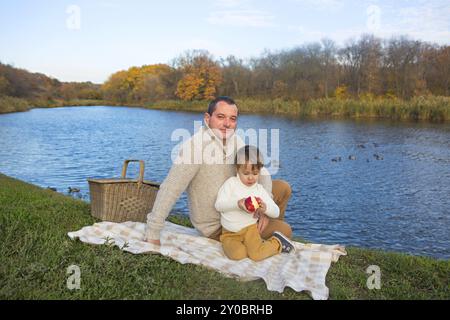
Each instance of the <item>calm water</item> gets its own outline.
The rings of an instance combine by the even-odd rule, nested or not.
[[[273,177],[289,181],[293,189],[293,195],[285,217],[293,227],[295,234],[312,242],[332,244],[336,243],[397,251],[446,259],[450,258],[450,125],[446,124],[426,124],[370,121],[298,120],[251,115],[241,115],[238,126],[244,129],[253,128],[280,129],[280,171]],[[177,128],[185,128],[194,133],[194,120],[201,120],[201,114],[106,106],[102,107],[73,107],[50,109],[34,109],[28,112],[0,115],[0,172],[43,187],[56,187],[59,192],[66,193],[69,186],[82,189],[76,196],[89,200],[87,177],[119,177],[124,158],[144,159],[146,164],[145,179],[162,182],[169,169],[171,162],[170,153],[179,141],[171,141],[172,131]],[[173,211],[187,212],[186,198],[184,194]],[[130,164],[129,176],[137,176],[137,165]],[[340,156],[342,161],[331,161]],[[348,160],[351,154],[357,160]],[[378,161],[373,154],[381,155]]]

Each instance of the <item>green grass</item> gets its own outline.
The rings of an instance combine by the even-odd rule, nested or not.
[[[121,251],[116,247],[91,245],[69,239],[66,233],[96,222],[90,215],[89,204],[0,174],[0,299],[309,299],[308,294],[295,292],[288,287],[282,294],[268,291],[263,281],[241,282],[223,276],[218,273],[196,265],[183,265],[169,258],[154,254],[134,255]],[[355,248],[348,248],[348,254],[332,265],[327,276],[327,284],[330,289],[330,299],[450,299],[450,262],[401,254]],[[367,275],[364,270],[371,264],[379,265],[382,273],[380,290],[370,290],[366,288]],[[74,263],[81,268],[81,289],[72,291],[66,288],[67,268]],[[174,215],[169,218],[172,222],[190,225],[186,218]]]

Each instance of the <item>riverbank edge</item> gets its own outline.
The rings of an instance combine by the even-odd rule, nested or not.
[[[35,108],[57,108],[61,107],[82,106],[116,105],[111,102],[104,100],[88,99],[84,99],[64,100],[60,99],[40,100],[28,100],[26,99],[7,96],[0,96],[0,114],[6,114],[18,112],[25,112]]]
[[[69,239],[66,232],[78,230],[97,221],[90,215],[90,205],[83,201],[36,186],[0,173],[0,260],[0,298],[5,299],[289,299],[310,299],[305,293],[298,293],[288,288],[281,294],[267,290],[262,280],[242,282],[223,277],[218,273],[196,265],[183,265],[161,255],[130,255],[110,246],[93,246]],[[332,264],[327,277],[327,285],[330,290],[330,299],[450,299],[450,261],[383,251],[349,247],[347,256],[341,257],[338,262]],[[79,265],[82,271],[82,290],[67,290],[67,269],[71,265]],[[367,268],[374,265],[379,267],[381,272],[381,289],[368,289],[367,284],[370,280]],[[188,218],[172,214],[168,220],[180,224],[190,226]]]
[[[298,118],[378,119],[438,122],[450,122],[450,97],[438,96],[422,96],[406,100],[382,98],[347,99],[327,98],[310,100],[306,102],[288,101],[282,99],[264,100],[246,98],[236,100],[239,107],[239,112],[245,114],[277,115]],[[0,113],[27,111],[33,108],[49,108],[71,106],[91,106],[106,105],[115,106],[138,107],[149,109],[194,112],[205,113],[209,101],[198,101],[164,100],[152,103],[121,103],[104,100],[52,100],[30,101],[24,99],[4,97],[0,99]]]

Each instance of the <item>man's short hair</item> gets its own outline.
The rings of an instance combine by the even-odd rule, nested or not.
[[[227,96],[219,96],[210,102],[208,108],[208,113],[211,117],[212,115],[216,109],[219,102],[224,102],[228,104],[229,105],[236,105],[236,102],[231,98]]]

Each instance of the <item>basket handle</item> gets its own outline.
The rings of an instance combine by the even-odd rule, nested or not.
[[[131,162],[139,162],[139,166],[140,168],[139,173],[139,177],[137,182],[139,186],[140,185],[143,183],[144,177],[144,172],[145,168],[144,161],[142,160],[134,160],[128,159],[124,161],[124,163],[122,171],[122,178],[125,179],[126,177],[127,168],[130,161]]]

